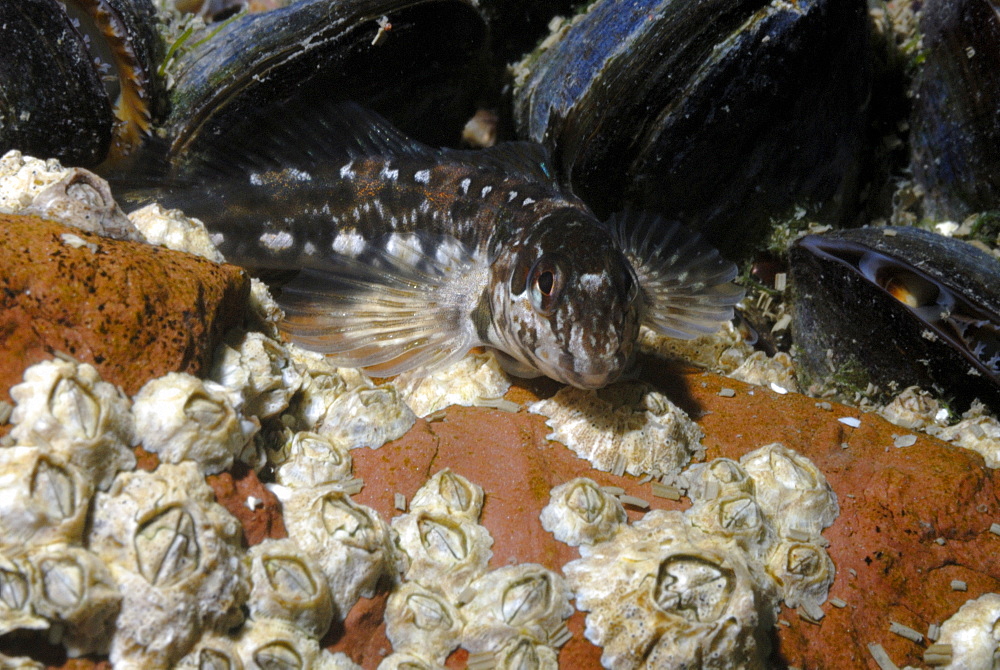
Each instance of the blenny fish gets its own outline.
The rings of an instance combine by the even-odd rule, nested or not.
[[[226,260],[251,269],[298,270],[297,276],[282,287],[278,301],[285,312],[284,331],[301,346],[330,355],[337,365],[363,368],[376,376],[389,376],[413,369],[432,370],[459,359],[473,346],[494,348],[506,370],[521,377],[543,375],[580,388],[600,388],[618,379],[631,365],[640,324],[674,337],[689,338],[712,331],[729,318],[744,292],[731,283],[737,268],[687,230],[651,215],[626,212],[601,223],[581,200],[561,188],[551,171],[549,157],[542,145],[526,142],[502,143],[485,150],[434,149],[410,139],[371,112],[347,102],[307,120],[265,120],[229,134],[151,195],[165,205],[202,219]]]

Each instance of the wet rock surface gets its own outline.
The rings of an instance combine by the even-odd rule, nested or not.
[[[240,269],[142,243],[113,241],[35,217],[0,214],[0,399],[10,400],[7,390],[19,381],[26,367],[60,352],[94,365],[105,380],[121,386],[126,393],[134,394],[144,382],[172,370],[200,374],[210,367],[213,351],[226,331],[241,323],[250,281]]]

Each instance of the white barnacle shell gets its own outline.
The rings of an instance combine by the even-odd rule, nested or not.
[[[330,587],[334,605],[334,618],[342,620],[360,597],[373,597],[380,577],[386,576],[396,580],[405,560],[396,547],[393,534],[386,523],[371,509],[353,502],[347,493],[335,486],[287,489],[288,495],[282,499],[284,521],[290,537],[294,537],[301,548],[316,560]]]
[[[300,549],[296,542],[290,539],[267,539],[250,549],[249,556],[251,563],[250,573],[251,589],[248,605],[250,617],[255,620],[265,618],[287,620],[318,639],[322,637],[330,627],[333,617],[333,603],[326,579],[315,560]]]
[[[405,574],[406,579],[440,591],[455,601],[471,582],[484,573],[491,557],[493,540],[486,528],[474,522],[461,518],[454,518],[445,513],[418,510],[395,517],[392,521],[392,527],[398,534],[400,547],[409,558],[409,566]]]
[[[47,453],[42,447],[15,446],[0,450],[0,548],[11,553],[22,553],[34,547],[57,543],[76,543],[82,541],[94,485],[75,468],[56,455]]]
[[[956,669],[990,669],[995,667],[1000,650],[1000,594],[988,593],[976,599],[969,600],[953,615],[942,624],[937,643],[951,645],[952,661],[945,667]]]
[[[45,670],[45,665],[28,657],[10,657],[0,652],[0,670]]]
[[[341,482],[351,479],[352,469],[352,459],[349,451],[344,445],[335,444],[322,435],[306,431],[293,432],[286,430],[285,441],[277,451],[268,451],[268,457],[274,469],[275,478],[278,484],[291,488],[319,486]]]
[[[798,607],[803,606],[806,612],[817,610],[826,599],[835,576],[835,565],[824,548],[813,542],[802,542],[783,539],[772,548],[765,565],[768,574],[778,585],[782,592],[782,599],[788,607]]]
[[[839,513],[839,507],[836,495],[823,474],[809,459],[779,443],[773,443],[746,454],[739,460],[745,471],[754,479],[757,502],[772,521],[780,535],[787,536],[789,532],[806,533],[811,536],[818,536],[823,529],[832,525]]]
[[[389,597],[385,613],[386,634],[396,652],[411,653],[435,665],[442,665],[449,654],[459,645],[465,620],[459,610],[446,597],[415,582],[406,582]]]
[[[996,418],[986,415],[968,416],[952,426],[945,427],[938,433],[937,437],[960,447],[974,451],[982,455],[988,468],[1000,468],[1000,423]]]
[[[257,424],[242,418],[233,406],[225,387],[210,381],[204,381],[184,373],[170,373],[147,382],[134,398],[133,411],[137,433],[146,449],[157,454],[163,462],[175,464],[187,460],[199,464],[207,474],[218,473],[232,466],[234,460],[243,450],[257,430]]]
[[[445,670],[445,666],[439,663],[434,662],[417,654],[410,652],[395,652],[385,657],[377,666],[377,670]]]
[[[12,557],[0,552],[0,636],[17,629],[43,630],[49,628],[49,622],[34,612],[33,605],[38,582],[34,566],[23,557]]]
[[[538,643],[529,637],[522,636],[509,642],[494,654],[495,667],[500,670],[519,670],[523,669],[538,670],[559,670],[558,654],[555,648],[548,645]]]
[[[191,650],[174,665],[175,670],[243,670],[243,665],[237,645],[237,640],[231,636],[212,632],[208,632],[202,636]]]
[[[732,378],[752,384],[766,386],[773,384],[777,385],[788,391],[798,392],[799,388],[795,375],[795,366],[793,360],[787,353],[779,352],[770,357],[764,351],[755,351],[737,368],[728,375]]]
[[[224,262],[224,258],[213,243],[205,226],[199,219],[186,217],[179,209],[165,209],[156,202],[129,213],[128,218],[149,243],[200,256],[219,263]]]
[[[194,462],[161,465],[152,473],[141,471],[120,474],[109,491],[95,496],[92,527],[88,546],[108,563],[123,595],[121,612],[111,646],[110,657],[116,668],[166,668],[186,654],[204,631],[225,631],[242,622],[242,609],[249,592],[239,522],[214,501],[214,496]]]
[[[602,648],[602,665],[615,669],[695,667],[764,669],[768,650],[757,646],[776,620],[777,593],[772,582],[753,571],[744,552],[729,542],[695,529],[681,512],[654,510],[635,523],[622,528],[612,541],[591,547],[587,556],[564,565],[564,574],[576,596],[577,608],[587,611],[585,637]]]
[[[704,450],[700,443],[703,432],[684,412],[663,395],[644,383],[624,382],[594,391],[565,387],[550,399],[539,401],[529,406],[529,411],[549,417],[547,424],[554,430],[547,438],[560,441],[601,471],[638,475],[647,474],[673,479],[694,457],[702,457]]]
[[[98,556],[81,547],[50,545],[29,555],[29,560],[36,567],[33,606],[36,612],[58,626],[62,632],[61,642],[71,657],[87,654],[106,654],[114,631],[122,600],[118,587],[107,566]]]
[[[24,381],[9,390],[16,404],[10,419],[15,426],[10,434],[19,444],[32,444],[45,447],[75,466],[101,490],[106,490],[117,472],[134,468],[136,462],[131,447],[134,443],[134,430],[128,400],[112,385],[102,381],[96,369],[90,364],[53,360],[32,365],[24,372]]]
[[[510,381],[500,368],[493,353],[471,353],[450,366],[423,376],[412,373],[404,373],[397,378],[394,383],[404,400],[416,415],[422,417],[451,405],[474,406],[491,406],[506,393],[510,386]]]
[[[419,510],[444,514],[474,522],[479,520],[483,503],[483,491],[481,487],[449,469],[446,468],[438,472],[420,487],[410,502],[411,511]]]
[[[318,640],[288,622],[276,619],[249,620],[240,633],[235,643],[244,670],[270,670],[278,668],[285,670],[361,670],[359,666],[342,653],[334,654],[320,648]]]
[[[574,611],[569,601],[572,594],[563,577],[539,564],[526,563],[499,568],[483,575],[471,586],[476,595],[462,610],[467,621],[461,645],[472,653],[491,652],[497,653],[524,637],[536,645],[547,645],[549,641],[561,634],[565,621]]]
[[[291,359],[281,343],[258,332],[247,332],[234,341],[222,345],[216,350],[213,366],[210,375],[211,379],[224,386],[242,399],[243,413],[264,419],[284,411],[288,406],[289,400],[301,385],[303,376]]]
[[[549,502],[541,512],[540,517],[543,528],[554,535],[555,539],[571,546],[590,545],[611,539],[621,526],[627,522],[627,514],[618,498],[605,491],[593,480],[581,477],[571,480],[552,489]]]
[[[696,501],[685,513],[690,522],[696,527],[721,539],[732,540],[741,548],[756,559],[762,561],[777,539],[777,535],[771,521],[758,504],[754,496],[743,492],[736,492],[705,500]]]
[[[937,416],[941,408],[939,402],[929,393],[915,386],[907,388],[885,405],[877,410],[882,417],[895,425],[912,430],[924,430],[935,425]]]
[[[248,305],[250,313],[255,317],[256,322],[255,326],[271,337],[278,338],[279,334],[278,324],[283,320],[284,314],[271,294],[266,284],[262,281],[255,277],[251,277],[250,295]]]
[[[741,493],[753,496],[755,491],[754,481],[737,461],[726,458],[717,458],[707,462],[692,464],[682,474],[682,482],[687,491],[688,496],[695,502],[710,500],[723,495],[732,495]]]

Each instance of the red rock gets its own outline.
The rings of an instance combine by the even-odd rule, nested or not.
[[[212,487],[218,503],[222,505],[241,522],[245,542],[247,546],[253,546],[268,538],[277,539],[287,537],[280,511],[280,504],[274,494],[263,485],[254,471],[242,463],[238,463],[231,471],[205,477],[207,482]],[[247,502],[252,497],[260,502],[251,510]]]
[[[133,242],[111,240],[30,216],[0,215],[0,399],[10,400],[7,390],[20,381],[25,368],[60,351],[94,365],[106,381],[119,385],[131,396],[147,381],[173,370],[199,374],[210,365],[213,351],[226,331],[241,323],[250,283],[243,270],[164,248]],[[69,233],[97,247],[68,245],[60,236]]]

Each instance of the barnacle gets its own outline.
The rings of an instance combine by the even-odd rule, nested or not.
[[[111,661],[118,667],[166,668],[188,652],[203,631],[226,631],[242,621],[241,609],[250,590],[242,557],[240,523],[214,501],[214,495],[194,463],[184,462],[177,465],[161,464],[153,473],[141,471],[120,474],[109,491],[95,496],[92,529],[89,536],[89,547],[108,563],[123,595],[121,613],[111,646]]]
[[[90,364],[53,360],[32,365],[24,372],[24,381],[9,390],[16,404],[10,420],[14,425],[10,435],[20,444],[42,446],[81,470],[84,477],[91,480],[98,489],[106,490],[119,470],[129,470],[135,467],[135,458],[131,448],[134,442],[134,431],[128,400],[112,385],[102,381],[96,369]]]
[[[407,582],[393,592],[388,601],[385,615],[386,633],[396,652],[408,653],[441,666],[451,651],[458,646],[465,620],[459,610],[446,598],[439,593],[414,582]]]
[[[263,419],[279,413],[287,408],[289,400],[302,383],[302,374],[293,363],[281,343],[258,332],[243,333],[237,340],[220,346],[216,353],[210,377],[242,398],[243,412]]]
[[[204,225],[199,219],[186,217],[179,209],[165,209],[157,203],[152,203],[130,213],[128,217],[149,243],[197,255],[219,263],[224,262],[224,258],[212,242],[209,234]]]
[[[333,618],[333,603],[326,579],[314,559],[303,552],[292,539],[273,540],[268,539],[249,549],[251,590],[248,605],[250,617],[255,620],[264,618],[283,619],[295,625],[318,639],[324,635],[329,628]]]
[[[717,458],[707,462],[693,464],[684,471],[682,478],[682,482],[693,502],[715,499],[721,495],[747,494],[752,496],[755,492],[754,481],[737,461],[726,458]]]
[[[535,645],[546,645],[560,633],[565,621],[574,611],[569,601],[571,593],[564,578],[540,565],[527,563],[504,567],[488,572],[473,583],[474,597],[462,610],[467,621],[461,645],[472,653],[487,652],[499,652],[524,637]]]
[[[987,593],[977,599],[969,600],[953,615],[941,625],[938,644],[951,644],[952,659],[949,668],[995,668],[1000,651],[1000,594]]]
[[[371,509],[353,502],[345,492],[335,486],[328,485],[311,488],[287,489],[287,495],[283,499],[284,521],[290,537],[294,537],[302,550],[314,558],[328,582],[334,605],[334,618],[342,620],[360,597],[373,597],[379,579],[386,576],[395,581],[405,565],[405,559],[396,548],[394,534],[383,520]]]
[[[244,666],[241,660],[236,639],[227,635],[209,632],[201,636],[193,648],[173,666],[178,670],[243,670]]]
[[[409,513],[395,517],[392,521],[392,527],[398,533],[400,546],[409,558],[409,567],[405,574],[406,579],[438,590],[455,600],[471,582],[485,572],[487,564],[492,555],[491,547],[494,541],[486,528],[472,521],[437,511],[426,511],[419,508]]]
[[[137,431],[146,449],[157,454],[163,462],[176,463],[187,460],[197,462],[208,475],[228,469],[256,432],[259,424],[242,418],[234,408],[226,388],[211,381],[204,381],[183,373],[169,373],[145,384],[134,398],[133,412]]]
[[[641,350],[651,352],[666,358],[683,360],[724,373],[728,373],[740,366],[753,352],[753,348],[739,330],[730,322],[726,322],[714,333],[702,335],[691,340],[679,339],[659,334],[645,327],[641,328],[638,344]]]
[[[633,525],[623,527],[613,540],[591,547],[586,557],[568,563],[563,570],[577,598],[577,607],[588,612],[585,633],[587,639],[603,648],[602,665],[616,668],[701,667],[724,668],[764,668],[768,650],[757,646],[774,623],[777,594],[773,584],[754,573],[745,553],[725,541],[692,527],[683,513],[655,510]]]
[[[912,430],[926,430],[931,427],[940,428],[934,424],[941,409],[940,404],[932,395],[916,386],[912,386],[907,388],[885,405],[879,409],[878,413],[893,424]]]
[[[271,668],[281,668],[289,670],[311,670],[318,667],[322,653],[317,639],[286,621],[275,619],[249,620],[240,633],[236,645],[246,670],[267,670]]]
[[[452,365],[424,376],[404,372],[394,382],[402,397],[416,415],[422,417],[451,405],[473,406],[493,404],[505,394],[511,385],[492,353],[471,353]]]
[[[703,432],[684,412],[663,395],[645,384],[630,382],[617,384],[595,391],[589,391],[567,386],[550,399],[539,401],[528,407],[529,411],[549,417],[547,424],[554,430],[547,438],[560,441],[601,471],[639,475],[644,474],[672,478],[696,456],[704,455],[700,442]]]
[[[812,542],[802,542],[785,539],[779,542],[772,548],[766,564],[766,570],[782,590],[782,599],[788,607],[803,607],[806,612],[817,609],[826,599],[835,575],[835,566],[824,548]]]
[[[754,479],[757,503],[774,524],[780,535],[785,536],[796,532],[815,537],[825,528],[832,525],[840,511],[837,498],[822,472],[808,459],[778,443],[773,443],[746,454],[740,460],[742,467]]]
[[[974,402],[972,408],[963,415],[963,419],[954,425],[944,428],[938,433],[937,437],[960,447],[974,451],[982,455],[988,468],[1000,468],[1000,422],[996,418],[985,413],[985,409],[981,404]]]
[[[771,521],[764,513],[753,495],[741,492],[699,501],[686,511],[686,516],[694,526],[721,539],[733,540],[741,548],[756,559],[762,561],[777,538]]]
[[[33,609],[34,594],[38,581],[35,571],[35,566],[22,557],[13,557],[0,553],[0,635],[19,629],[45,629],[49,627],[49,622],[36,614]]]
[[[558,670],[558,652],[552,647],[544,644],[540,644],[528,637],[522,636],[509,642],[494,654],[495,667],[501,670]]]
[[[322,435],[305,431],[293,433],[286,429],[285,440],[277,451],[268,451],[268,457],[274,469],[275,478],[279,485],[290,487],[309,487],[342,482],[350,479],[352,471],[352,458],[346,446],[335,444]]]
[[[540,517],[543,528],[554,535],[555,539],[571,546],[590,545],[611,539],[621,526],[627,522],[627,516],[621,503],[616,497],[605,491],[593,480],[581,477],[571,480],[552,489],[549,502],[542,511]]]
[[[788,391],[798,392],[799,388],[796,380],[794,362],[787,353],[779,352],[770,358],[764,351],[757,351],[752,354],[737,368],[730,373],[730,377],[747,383],[766,386],[772,384],[778,385]]]
[[[416,654],[408,652],[394,652],[383,659],[378,666],[378,670],[445,670],[445,666],[441,664],[431,661]]]
[[[6,551],[21,553],[31,548],[48,544],[81,542],[83,537],[93,486],[77,469],[39,447],[15,446],[0,450],[0,547]]]
[[[438,472],[420,487],[410,502],[411,511],[419,510],[444,514],[474,522],[478,521],[483,506],[483,488],[446,468]]]

